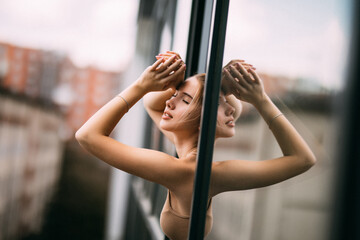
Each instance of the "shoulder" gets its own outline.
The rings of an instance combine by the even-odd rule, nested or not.
[[[183,160],[167,154],[160,152],[159,157],[166,159],[166,164],[165,162],[163,175],[167,177],[163,181],[167,184],[162,184],[170,190],[175,193],[186,191],[191,186],[192,188],[196,169],[196,162],[192,162],[184,161]]]
[[[249,161],[237,160],[228,160],[224,161],[220,161],[212,163],[212,169],[210,185],[210,193],[212,197],[222,192],[228,191],[241,190],[245,190],[242,186],[246,181],[246,171],[244,171]]]

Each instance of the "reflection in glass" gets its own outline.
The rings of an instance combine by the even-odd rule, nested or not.
[[[330,214],[334,159],[336,135],[334,127],[336,116],[330,106],[344,85],[344,78],[349,37],[350,1],[268,1],[260,0],[256,1],[244,0],[241,1],[231,1],[225,48],[224,64],[233,59],[244,59],[255,66],[263,81],[267,93],[305,139],[314,152],[318,160],[317,164],[308,172],[285,182],[269,188],[222,194],[214,199],[214,227],[208,239],[293,239],[327,239],[327,227]],[[248,104],[244,104],[244,110],[236,125],[236,135],[231,139],[218,140],[215,147],[214,160],[241,159],[258,161],[279,156],[281,152],[273,136],[255,109]]]

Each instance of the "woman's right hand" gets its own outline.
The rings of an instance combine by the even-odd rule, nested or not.
[[[174,60],[178,57],[175,55],[172,56],[165,61],[163,57],[159,58],[154,64],[145,69],[145,70],[141,75],[137,81],[137,84],[146,92],[157,91],[161,91],[165,90],[169,88],[175,88],[184,80],[183,77],[185,72],[186,66],[181,59]]]

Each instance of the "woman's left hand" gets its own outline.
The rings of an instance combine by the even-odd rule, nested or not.
[[[226,94],[232,94],[240,100],[253,104],[257,103],[264,99],[266,95],[262,81],[255,71],[251,68],[247,68],[247,69],[243,66],[241,62],[236,62],[227,67],[224,68],[223,73],[223,84],[225,84],[228,91]]]

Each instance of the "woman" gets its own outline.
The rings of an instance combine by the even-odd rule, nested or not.
[[[159,56],[157,61],[151,66],[147,68],[137,80],[93,115],[76,133],[76,138],[83,147],[102,160],[119,169],[137,176],[162,185],[168,189],[168,195],[161,214],[160,224],[165,234],[171,239],[186,239],[187,237],[193,187],[193,183],[196,167],[196,158],[204,80],[204,74],[199,74],[184,80],[185,65],[179,56],[173,52],[168,52]],[[241,106],[234,99],[245,101],[252,104],[259,112],[270,128],[283,152],[283,156],[275,159],[261,161],[227,160],[213,163],[211,177],[208,200],[208,210],[206,219],[205,236],[210,232],[212,225],[211,199],[218,194],[227,191],[243,190],[262,187],[281,182],[304,172],[314,165],[316,160],[311,150],[292,125],[272,102],[265,92],[261,80],[252,67],[242,61],[232,61],[223,69],[223,77],[222,90],[220,94],[217,121],[216,138],[233,136],[235,132],[235,118],[240,114]],[[122,117],[134,104],[144,96],[145,108],[154,122],[169,140],[174,143],[179,158],[158,151],[128,146],[109,137],[111,132]]]

